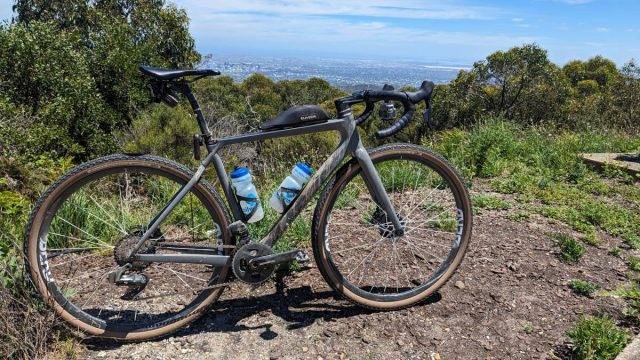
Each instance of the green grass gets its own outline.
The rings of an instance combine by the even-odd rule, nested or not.
[[[594,293],[600,289],[599,285],[588,281],[576,279],[572,279],[569,283],[569,286],[572,290],[576,294],[585,296],[590,297],[594,295]]]
[[[510,212],[506,215],[506,216],[508,220],[520,222],[528,220],[531,216],[529,212],[521,210]]]
[[[497,210],[505,210],[511,208],[510,204],[506,201],[498,197],[489,195],[480,194],[476,194],[471,196],[473,206],[478,209]]]
[[[595,232],[599,229],[612,236],[622,238],[631,248],[638,249],[640,245],[640,190],[625,173],[607,168],[604,174],[584,164],[577,154],[585,152],[635,152],[640,146],[640,137],[617,131],[571,132],[541,127],[523,127],[498,119],[491,119],[468,130],[456,129],[441,133],[429,144],[448,158],[468,179],[477,177],[488,178],[492,190],[500,193],[515,194],[518,202],[530,205],[530,211],[565,223],[585,235],[584,242],[596,246]],[[492,202],[481,198],[475,206],[491,208]],[[616,197],[632,202],[635,208],[615,201]]]
[[[619,297],[628,300],[628,306],[622,311],[626,317],[637,325],[640,325],[640,283],[632,280],[628,284],[613,291],[605,293],[609,296]]]
[[[627,259],[627,264],[630,269],[637,272],[640,272],[640,258],[635,256],[630,255]]]
[[[532,334],[534,331],[533,325],[529,322],[528,322],[523,325],[522,330],[527,334]]]
[[[571,263],[577,263],[586,251],[585,247],[573,238],[568,235],[561,233],[552,234],[552,238],[556,241],[557,246],[559,247],[560,253],[561,258],[566,262]]]
[[[573,344],[573,359],[582,360],[613,360],[623,350],[630,340],[630,336],[628,332],[619,328],[610,318],[602,317],[583,317],[575,327],[567,333]]]
[[[591,232],[586,234],[580,239],[586,244],[592,246],[596,246],[600,244],[600,240],[595,232]]]
[[[610,254],[617,257],[618,256],[620,256],[622,249],[620,247],[614,246],[609,250],[609,254]]]

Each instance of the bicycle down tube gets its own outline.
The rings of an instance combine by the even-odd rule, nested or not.
[[[334,173],[348,153],[355,158],[363,169],[364,180],[371,195],[380,208],[387,214],[398,234],[402,234],[403,227],[366,150],[361,143],[358,133],[355,129],[355,122],[351,114],[346,114],[343,118],[329,120],[324,123],[280,130],[257,132],[237,135],[208,141],[206,145],[209,154],[202,161],[193,177],[177,192],[159,214],[149,224],[146,230],[129,254],[129,259],[150,262],[179,262],[204,263],[216,266],[227,263],[230,257],[225,255],[190,255],[186,257],[181,254],[156,254],[152,256],[144,254],[135,254],[139,249],[152,235],[173,209],[201,179],[207,166],[212,162],[226,198],[235,220],[244,220],[233,192],[221,158],[217,153],[220,148],[233,144],[329,131],[338,131],[340,135],[340,142],[337,148],[321,166],[288,210],[281,216],[261,242],[268,246],[273,246],[288,227],[306,206],[325,181]]]

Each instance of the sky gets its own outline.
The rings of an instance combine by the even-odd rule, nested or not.
[[[169,0],[176,5],[185,9],[191,19],[190,27],[200,53],[285,57],[390,60],[412,60],[436,63],[469,64],[495,51],[526,43],[535,42],[549,51],[550,58],[556,63],[563,64],[573,59],[586,59],[595,55],[602,55],[622,64],[633,58],[640,59],[640,1],[636,0],[439,0],[435,1],[401,0],[390,1],[372,0],[358,1],[320,0]],[[10,1],[0,0],[0,18],[11,18]]]

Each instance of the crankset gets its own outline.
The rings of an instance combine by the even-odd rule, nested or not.
[[[274,254],[271,247],[260,243],[250,243],[241,247],[234,256],[232,264],[232,269],[237,279],[249,284],[257,285],[267,280],[275,271],[276,265],[293,261],[297,261],[300,263],[305,263],[309,261],[308,256],[302,251],[298,249],[282,253]]]

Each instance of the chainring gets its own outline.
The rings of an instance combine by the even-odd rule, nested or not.
[[[246,283],[256,285],[265,281],[272,275],[275,270],[275,264],[265,265],[257,267],[252,267],[249,263],[249,261],[255,258],[273,254],[272,249],[266,245],[258,243],[249,243],[237,250],[234,256],[232,264],[232,269],[236,278]]]

